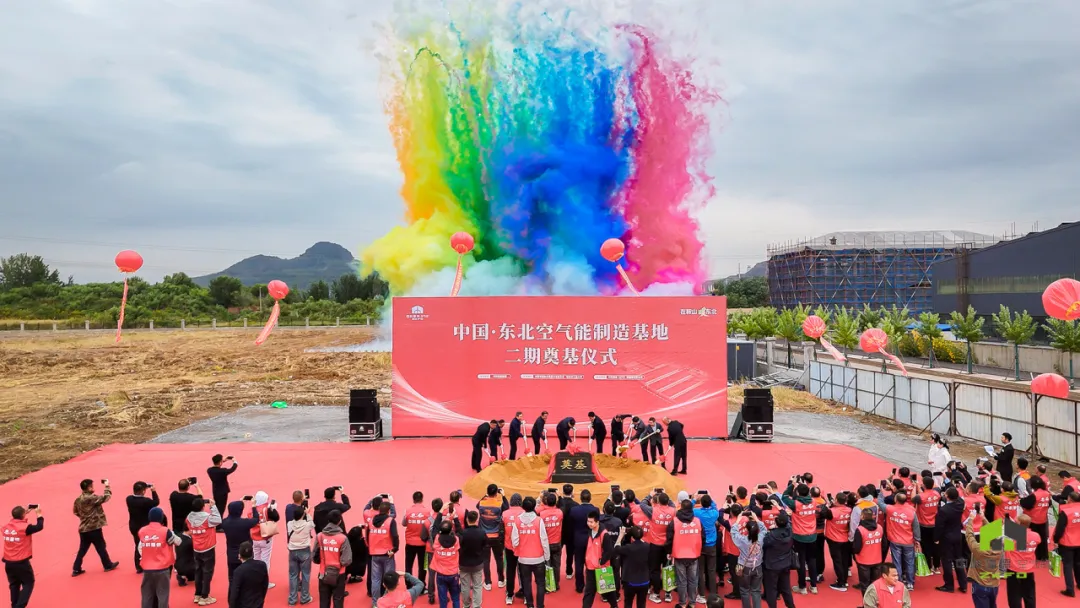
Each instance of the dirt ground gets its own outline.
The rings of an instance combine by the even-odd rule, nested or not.
[[[374,338],[373,328],[294,329],[278,328],[263,346],[253,346],[258,330],[133,331],[124,334],[122,343],[116,344],[112,333],[54,332],[0,332],[0,478],[5,481],[113,442],[138,443],[191,423],[248,405],[283,400],[290,403],[346,405],[349,387],[390,388],[390,355],[386,353],[308,353],[307,348],[361,343]]]

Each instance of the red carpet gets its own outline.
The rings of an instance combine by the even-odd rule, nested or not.
[[[283,507],[295,489],[311,488],[313,501],[326,486],[343,485],[358,511],[370,497],[382,492],[393,494],[400,506],[409,503],[413,490],[423,490],[426,502],[460,487],[469,476],[469,440],[401,440],[371,444],[294,444],[112,445],[0,486],[0,500],[6,523],[11,506],[40,503],[45,516],[45,530],[34,537],[34,562],[38,582],[30,605],[40,607],[64,607],[77,597],[90,606],[138,606],[140,577],[133,571],[133,543],[127,528],[126,498],[135,480],[153,482],[164,491],[161,497],[168,515],[167,496],[181,477],[196,476],[203,482],[213,453],[235,454],[241,465],[232,477],[233,499],[265,489]],[[755,445],[720,442],[694,442],[690,444],[688,486],[723,492],[728,484],[751,486],[770,479],[780,481],[798,472],[813,471],[819,484],[829,492],[886,477],[891,465],[863,452],[843,446],[789,444]],[[118,571],[105,574],[92,548],[85,561],[86,575],[70,578],[71,566],[78,545],[77,522],[70,509],[82,478],[110,478],[117,495],[105,506],[110,524],[105,530],[111,556],[122,563]],[[278,585],[268,593],[267,606],[287,606],[287,551],[283,536],[275,541],[270,579]],[[937,607],[970,605],[970,598],[936,592],[941,577],[918,579],[912,606]],[[823,585],[818,596],[795,596],[799,607],[857,606],[862,602],[855,592],[835,593]],[[1038,603],[1044,607],[1075,605],[1058,593],[1065,585],[1042,570],[1038,574]],[[212,589],[220,607],[227,605],[227,583],[223,539],[219,537],[217,568]],[[565,588],[546,603],[553,608],[580,607],[581,597]],[[193,586],[179,588],[174,584],[172,606],[192,605]],[[361,585],[352,585],[345,606],[371,606]],[[484,601],[488,608],[503,604],[504,596],[494,589]],[[357,521],[359,513],[346,515],[347,525]],[[998,606],[1007,606],[1003,584]]]

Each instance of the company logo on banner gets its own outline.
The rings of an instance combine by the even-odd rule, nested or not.
[[[606,297],[510,296],[500,297],[395,298],[393,332],[393,436],[471,436],[481,422],[522,411],[530,424],[546,409],[552,427],[565,416],[584,421],[589,410],[608,421],[618,414],[673,418],[685,424],[688,436],[726,436],[727,382],[725,298],[713,296],[621,298]]]

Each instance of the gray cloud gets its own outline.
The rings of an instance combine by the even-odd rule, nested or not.
[[[390,17],[382,3],[329,0],[306,2],[235,0],[226,3],[119,0],[18,0],[0,22],[0,253],[39,252],[81,280],[113,279],[112,254],[126,244],[143,244],[147,279],[182,269],[195,274],[214,271],[254,252],[295,256],[317,239],[337,241],[355,251],[401,221],[400,180],[382,106],[372,24]],[[766,244],[841,229],[964,229],[990,233],[1073,219],[1080,192],[1080,42],[1075,35],[1080,5],[1069,2],[915,0],[903,3],[826,0],[810,3],[673,1],[641,9],[671,32],[677,50],[696,56],[703,77],[723,84],[727,103],[719,109],[711,169],[717,178],[718,196],[701,215],[712,268],[720,276],[763,258]]]

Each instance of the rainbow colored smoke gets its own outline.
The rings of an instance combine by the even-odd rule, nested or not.
[[[686,66],[663,54],[646,29],[635,26],[572,26],[569,12],[560,20],[545,12],[530,18],[519,9],[499,15],[472,16],[470,24],[402,22],[392,44],[408,51],[387,61],[391,89],[387,102],[398,159],[403,173],[407,226],[395,228],[361,253],[365,269],[380,272],[396,294],[447,294],[458,255],[448,247],[451,234],[463,230],[475,235],[477,248],[466,259],[462,295],[618,293],[625,290],[613,264],[599,256],[601,242],[619,236],[627,245],[624,263],[635,285],[647,293],[691,293],[706,278],[695,212],[713,193],[704,165],[710,128],[704,114],[719,97],[697,86]]]

